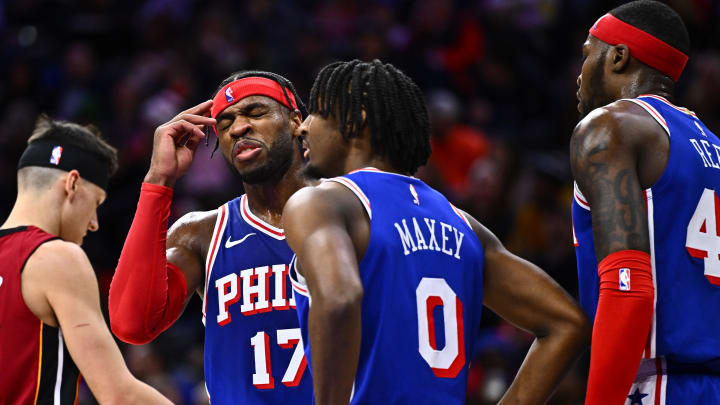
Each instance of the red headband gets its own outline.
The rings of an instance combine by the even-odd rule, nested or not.
[[[618,19],[609,13],[599,18],[589,31],[592,36],[610,45],[624,44],[628,46],[632,56],[649,66],[665,74],[674,80],[678,80],[689,58],[684,53],[650,34]]]
[[[211,117],[216,118],[222,111],[246,97],[253,95],[261,95],[269,97],[275,100],[289,109],[294,110],[298,109],[294,96],[289,90],[286,97],[281,85],[273,80],[262,77],[254,77],[246,77],[232,82],[223,87],[215,96],[213,100],[213,105],[211,109]],[[290,106],[288,103],[288,97],[290,100]]]

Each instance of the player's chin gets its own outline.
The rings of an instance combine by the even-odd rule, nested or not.
[[[306,178],[312,180],[317,180],[319,179],[333,177],[329,175],[323,170],[319,167],[313,164],[312,162],[308,161],[304,166],[301,173]]]

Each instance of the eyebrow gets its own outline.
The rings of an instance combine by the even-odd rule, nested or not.
[[[238,112],[242,114],[246,114],[256,108],[270,108],[269,104],[262,102],[254,102],[246,105],[240,108]],[[216,118],[217,121],[220,121],[224,119],[233,119],[232,114],[225,110],[218,116]]]

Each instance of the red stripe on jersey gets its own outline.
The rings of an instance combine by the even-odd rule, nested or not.
[[[651,115],[652,115],[663,124],[665,128],[667,128],[667,124],[663,117],[655,110],[656,109],[643,100],[635,99],[638,102],[645,106],[647,111],[651,113]]]
[[[662,368],[662,358],[656,358],[656,375],[657,375],[655,387],[655,396],[654,405],[661,405],[661,397],[660,399],[662,388],[663,371]]]
[[[453,204],[450,204],[455,213],[469,226],[472,228],[472,227],[467,219],[460,210],[456,208]]]
[[[361,200],[371,213],[371,205],[369,199],[365,195],[363,191],[351,180],[343,177],[338,177],[331,180],[340,182],[348,187],[355,192],[355,193]]]
[[[213,242],[212,247],[210,252],[209,261],[206,271],[205,282],[205,289],[203,309],[203,315],[207,314],[206,313],[207,301],[207,294],[209,282],[210,272],[211,269],[214,264],[215,253],[217,249],[218,242],[220,238],[222,232],[226,214],[226,204],[221,207],[221,215],[215,235],[213,237]]]
[[[245,195],[242,202],[241,207],[243,211],[245,218],[249,221],[255,226],[261,230],[271,234],[278,237],[284,238],[285,236],[284,231],[278,231],[269,227],[266,224],[259,221],[254,218],[252,213],[248,207],[247,196]]]
[[[637,96],[640,97],[647,97],[656,99],[663,102],[669,106],[679,111],[697,118],[697,115],[692,111],[686,108],[677,106],[673,104],[666,99],[662,97],[656,95],[648,94],[645,94]]]

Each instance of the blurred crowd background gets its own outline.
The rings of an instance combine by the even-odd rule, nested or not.
[[[100,231],[87,236],[84,247],[97,271],[104,307],[110,281],[134,212],[141,182],[148,167],[154,129],[181,110],[209,98],[221,80],[237,69],[262,69],[282,74],[292,81],[305,100],[316,72],[325,64],[336,60],[377,58],[392,63],[410,75],[423,89],[432,119],[433,156],[418,175],[488,226],[514,252],[540,265],[574,296],[577,292],[570,212],[572,183],[566,146],[578,117],[575,94],[583,41],[592,22],[622,1],[556,0],[445,0],[285,1],[275,0],[215,1],[185,0],[19,0],[0,3],[0,217],[10,213],[16,189],[15,166],[38,114],[44,112],[55,118],[97,125],[120,153],[121,170],[111,181],[108,201],[99,209]],[[143,346],[120,345],[133,373],[182,405],[207,403],[203,382],[200,299],[194,299],[180,320],[153,343]],[[693,109],[710,128],[720,132],[720,3],[715,0],[677,0],[668,2],[686,20],[694,50],[678,88],[677,103]],[[471,404],[494,404],[510,383],[533,338],[486,311],[480,347],[473,357],[467,395]],[[176,186],[171,222],[190,210],[210,210],[243,193],[241,184],[220,155],[209,158],[215,139],[211,135],[209,148],[201,147],[191,171]],[[550,404],[582,404],[587,370],[587,354],[567,377]],[[80,403],[95,403],[86,389]]]

